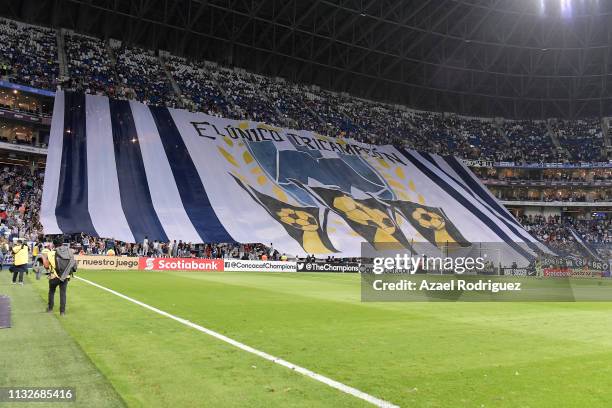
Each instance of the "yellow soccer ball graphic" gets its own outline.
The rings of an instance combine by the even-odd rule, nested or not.
[[[445,226],[445,222],[444,218],[437,214],[433,212],[428,211],[423,208],[418,208],[412,212],[412,217],[423,227],[428,228],[436,230],[442,230]]]
[[[378,209],[371,208],[354,200],[350,197],[346,196],[342,196],[334,199],[334,207],[345,214],[348,219],[363,225],[367,225],[381,229],[389,234],[393,234],[395,231],[395,225],[388,215],[382,211]]]
[[[304,211],[299,210],[295,210],[288,208],[284,208],[276,213],[279,218],[282,222],[291,226],[298,229],[305,231],[316,231],[318,228],[318,223],[314,216]]]

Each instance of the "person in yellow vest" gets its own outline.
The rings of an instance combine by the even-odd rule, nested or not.
[[[17,279],[19,276],[19,284],[23,286],[23,276],[27,271],[27,267],[29,251],[28,246],[24,244],[22,240],[19,240],[15,246],[13,246],[12,250],[14,259],[13,266],[9,269],[13,273],[12,282],[13,284],[17,284]]]

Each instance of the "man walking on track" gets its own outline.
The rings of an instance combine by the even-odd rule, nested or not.
[[[67,287],[72,274],[76,271],[76,262],[70,248],[63,246],[63,240],[60,235],[53,240],[53,249],[47,253],[43,253],[43,264],[48,271],[49,281],[48,304],[47,312],[52,312],[54,307],[54,298],[56,289],[59,287],[60,293],[60,315],[64,317],[66,309]]]

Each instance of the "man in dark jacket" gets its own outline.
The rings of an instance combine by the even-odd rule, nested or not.
[[[52,312],[54,307],[54,296],[58,286],[60,290],[60,315],[65,316],[67,289],[68,283],[72,275],[76,270],[76,262],[70,248],[63,246],[63,239],[61,235],[53,239],[53,247],[51,251],[43,255],[43,266],[47,269],[49,278],[48,307],[46,312]]]

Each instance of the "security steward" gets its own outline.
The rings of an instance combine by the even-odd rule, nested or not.
[[[12,249],[14,260],[14,264],[10,267],[10,271],[13,273],[12,280],[12,284],[17,284],[17,278],[19,278],[19,284],[23,286],[23,281],[24,273],[27,273],[27,267],[29,251],[28,246],[24,244],[22,240],[19,240],[15,246],[14,245]]]
[[[54,306],[54,298],[56,289],[59,287],[60,295],[60,315],[65,316],[66,307],[67,287],[72,273],[58,270],[58,252],[70,250],[68,248],[62,247],[63,243],[63,238],[60,236],[53,239],[53,243],[48,251],[43,250],[41,254],[43,258],[43,265],[48,272],[49,282],[48,303],[47,312],[52,313]]]

